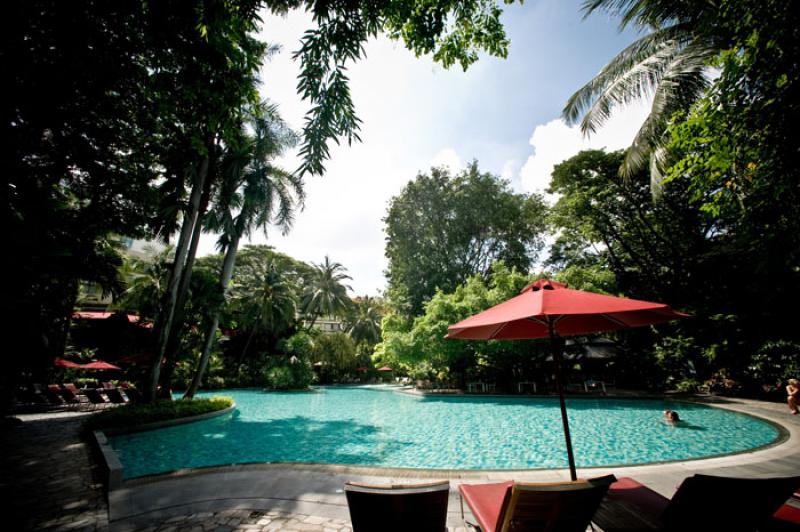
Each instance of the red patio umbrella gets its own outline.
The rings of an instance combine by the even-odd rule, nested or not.
[[[78,364],[60,357],[56,357],[53,362],[54,366],[58,367],[71,368],[81,368],[84,367],[80,364]]]
[[[88,311],[77,311],[73,313],[73,318],[78,319],[106,319],[116,314],[112,312]],[[139,322],[140,318],[138,315],[130,314],[126,314],[128,321],[132,323],[136,323]]]
[[[571,479],[577,480],[575,464],[564,397],[561,368],[563,348],[559,339],[564,336],[573,336],[660,323],[689,315],[672,310],[668,305],[599,294],[570,289],[563,284],[541,278],[527,287],[517,296],[449,327],[447,338],[472,340],[479,339],[501,339],[506,340],[550,338],[552,354],[556,371],[556,378]]]
[[[390,367],[388,366],[384,366],[382,367],[377,369],[377,371],[382,372],[391,372],[394,370]]]
[[[101,360],[97,361],[93,361],[89,363],[83,365],[78,367],[86,369],[105,370],[119,370],[122,368]]]

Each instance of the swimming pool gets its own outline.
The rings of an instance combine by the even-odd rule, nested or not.
[[[231,414],[193,423],[109,438],[120,457],[127,478],[203,466],[257,462],[303,462],[431,469],[526,469],[567,467],[567,462],[557,398],[442,396],[419,396],[395,392],[386,387],[325,387],[309,393],[282,393],[251,390],[227,390],[204,394],[233,396],[238,408]],[[701,405],[654,400],[595,398],[567,398],[567,403],[577,467],[622,465],[690,459],[744,451],[772,443],[780,436],[777,427],[750,416]],[[683,422],[677,427],[661,422],[662,411],[668,408],[679,411]]]

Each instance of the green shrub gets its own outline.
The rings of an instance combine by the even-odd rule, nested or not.
[[[710,391],[726,395],[736,395],[741,391],[742,387],[741,383],[731,378],[727,369],[723,368],[712,374],[711,378],[706,383]]]
[[[265,368],[263,374],[265,385],[269,388],[278,390],[301,389],[308,388],[314,381],[315,375],[309,363],[298,359],[293,363],[286,361],[282,361],[276,365]]]
[[[287,366],[278,366],[266,370],[266,376],[267,386],[271,388],[281,390],[293,388],[294,380],[290,368]]]
[[[776,387],[786,382],[790,378],[796,378],[800,373],[800,344],[788,341],[778,340],[763,344],[759,350],[751,356],[747,370],[748,377],[759,385]]]
[[[210,376],[203,379],[203,389],[222,389],[227,387],[225,379],[221,376]]]
[[[676,391],[683,393],[692,393],[697,391],[701,384],[698,380],[690,378],[686,378],[677,383],[675,387]]]
[[[99,430],[115,428],[131,428],[162,421],[194,416],[225,409],[233,405],[235,401],[230,397],[210,397],[212,398],[182,399],[174,401],[163,400],[148,404],[130,404],[102,412],[88,419],[85,426],[89,430]]]

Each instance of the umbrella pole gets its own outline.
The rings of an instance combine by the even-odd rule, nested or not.
[[[551,350],[556,372],[556,381],[559,398],[563,428],[567,452],[571,481],[577,480],[576,468],[571,439],[563,388],[562,359],[562,349],[560,347],[561,343],[557,337],[554,328],[553,322],[548,319],[548,325],[551,344]]]

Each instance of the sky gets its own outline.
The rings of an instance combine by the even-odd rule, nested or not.
[[[632,30],[618,32],[618,21],[601,12],[584,19],[580,9],[581,0],[527,0],[524,5],[507,6],[502,19],[511,43],[507,60],[484,56],[465,73],[458,65],[446,71],[429,57],[416,57],[399,43],[380,36],[366,44],[366,57],[349,67],[350,86],[357,114],[362,120],[361,143],[333,145],[324,176],[306,178],[306,202],[288,235],[282,235],[277,229],[253,236],[249,243],[270,245],[294,258],[310,263],[321,263],[326,255],[347,268],[353,295],[379,295],[386,287],[385,231],[383,221],[391,198],[401,192],[406,183],[435,166],[448,166],[455,172],[474,159],[482,169],[507,179],[518,193],[544,192],[554,165],[587,148],[627,148],[647,113],[645,104],[619,110],[607,125],[588,139],[560,119],[561,110],[570,95],[593,77],[613,56],[638,37]],[[299,64],[290,58],[305,30],[313,26],[309,15],[298,11],[285,17],[265,16],[261,36],[265,41],[282,46],[280,52],[263,65],[261,95],[277,104],[284,119],[299,132],[309,106],[296,93]],[[201,242],[199,254],[215,253],[216,236],[206,235]],[[299,161],[293,152],[279,162],[287,169],[296,169]]]

